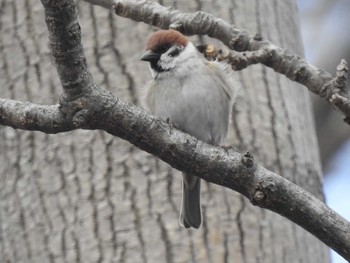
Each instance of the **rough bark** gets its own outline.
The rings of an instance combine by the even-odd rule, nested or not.
[[[200,231],[190,231],[180,228],[177,223],[179,206],[180,180],[169,167],[151,156],[134,148],[125,142],[98,131],[78,131],[51,136],[36,132],[24,132],[1,126],[1,183],[0,219],[1,257],[10,262],[109,262],[113,259],[119,262],[328,262],[328,250],[313,237],[278,215],[251,206],[248,201],[226,189],[207,183],[203,188],[203,209],[205,223]],[[264,67],[255,66],[238,74],[244,86],[235,106],[230,142],[243,151],[251,151],[260,162],[321,198],[321,174],[309,99],[306,91]],[[40,103],[56,103],[61,86],[49,58],[42,8],[38,2],[3,1],[0,21],[0,53],[2,64],[0,75],[5,87],[3,97]],[[139,105],[142,91],[136,90],[149,76],[147,66],[138,62],[137,52],[142,50],[144,41],[149,32],[149,27],[118,18],[104,10],[81,2],[79,9],[85,51],[92,74],[99,85]],[[269,3],[243,1],[230,3],[222,2],[198,2],[176,3],[182,10],[193,11],[199,9],[213,13],[252,32],[258,31],[269,39],[302,54],[298,30],[295,6],[292,1]]]

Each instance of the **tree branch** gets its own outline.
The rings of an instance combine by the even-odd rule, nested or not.
[[[32,103],[24,102],[19,102],[14,100],[6,99],[0,99],[0,124],[3,125],[26,130],[34,130],[41,131],[47,133],[55,133],[67,131],[74,129],[71,121],[67,120],[59,109],[59,105],[37,105]]]
[[[156,2],[150,1],[122,0],[124,1],[115,1],[114,8],[117,15],[146,23],[164,29],[172,28],[180,31],[187,35],[195,35],[193,34],[206,35],[218,39],[231,49],[239,52],[232,52],[224,58],[232,65],[234,69],[242,69],[250,65],[260,63],[272,68],[277,72],[283,74],[290,79],[304,85],[312,92],[320,96],[331,103],[333,107],[344,115],[344,121],[350,124],[350,103],[348,91],[346,89],[348,67],[343,59],[337,69],[337,76],[333,78],[331,74],[315,67],[290,51],[281,48],[262,38],[260,34],[251,35],[248,31],[239,29],[212,15],[201,11],[193,13],[183,13],[178,10],[164,7]],[[339,72],[343,79],[339,83]]]
[[[345,258],[350,261],[350,223],[309,193],[293,183],[255,163],[253,157],[248,153],[243,155],[230,150],[225,150],[220,147],[211,146],[191,136],[171,127],[164,121],[96,86],[88,70],[80,39],[80,33],[74,1],[70,0],[42,0],[44,6],[47,25],[50,34],[49,41],[64,92],[60,102],[60,106],[41,106],[9,100],[0,99],[0,124],[23,129],[38,130],[54,133],[78,128],[89,129],[100,129],[126,140],[138,147],[158,157],[178,170],[196,175],[207,181],[232,189],[246,196],[253,204],[273,211],[293,221],[314,235]],[[70,66],[74,74],[67,72],[66,63]],[[68,61],[68,56],[75,63]]]
[[[42,0],[45,12],[45,19],[49,34],[49,44],[52,56],[56,66],[58,74],[62,84],[63,89],[62,100],[70,101],[80,97],[83,94],[88,92],[93,88],[94,82],[91,74],[88,70],[86,60],[81,42],[81,33],[80,26],[77,19],[76,11],[74,2],[69,0],[61,0],[57,1],[53,0]]]

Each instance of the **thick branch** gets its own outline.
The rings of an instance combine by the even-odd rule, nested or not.
[[[343,78],[340,86],[337,77],[334,78],[328,73],[309,64],[303,59],[289,51],[278,47],[266,40],[264,40],[260,34],[252,35],[247,31],[239,29],[212,15],[201,11],[193,13],[183,13],[178,10],[167,8],[153,1],[146,1],[126,0],[124,1],[116,1],[114,7],[117,15],[139,21],[165,29],[172,28],[180,31],[187,35],[192,35],[196,34],[209,36],[220,40],[231,49],[242,53],[235,52],[230,54],[228,61],[232,64],[234,68],[241,69],[253,64],[260,63],[272,68],[277,72],[283,74],[290,79],[304,85],[312,92],[322,97],[331,103],[333,107],[344,115],[344,120],[350,124],[350,102],[346,88],[347,71],[346,62],[342,61],[337,72],[341,71]],[[335,96],[340,98],[335,100],[331,98]]]

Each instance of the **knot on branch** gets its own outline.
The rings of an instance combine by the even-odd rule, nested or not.
[[[258,204],[256,205],[263,203],[266,198],[266,197],[265,193],[259,190],[256,190],[253,196],[251,202],[254,204]]]
[[[262,41],[263,38],[261,34],[260,33],[256,33],[253,38],[255,41]]]
[[[241,159],[241,162],[246,170],[246,172],[248,176],[252,174],[255,171],[256,165],[253,155],[249,152],[248,152],[244,154]]]
[[[84,127],[87,121],[89,112],[87,109],[82,109],[74,114],[73,119],[73,125],[76,127]]]
[[[307,66],[303,64],[302,64],[294,70],[293,74],[295,77],[295,81],[296,81],[300,83],[305,83],[309,77],[307,69]]]
[[[121,1],[116,2],[118,3],[113,4],[113,8],[115,12],[117,15],[125,17],[126,15],[126,9],[124,5]]]
[[[275,192],[276,188],[276,184],[274,180],[271,178],[267,178],[260,181],[260,182],[254,189],[250,195],[250,200],[253,205],[256,205],[262,207],[266,206],[266,205],[269,201],[271,199],[271,195]]]
[[[75,128],[82,128],[87,125],[86,124],[89,119],[89,115],[90,111],[89,111],[92,107],[90,100],[86,97],[80,97],[76,99],[71,101],[67,100],[64,96],[61,96],[59,100],[59,109],[60,111],[66,118],[68,120],[72,123]]]
[[[247,45],[248,41],[246,41],[245,36],[241,35],[236,35],[238,36],[234,36],[229,42],[229,48],[230,48],[237,51],[242,51],[247,50]]]

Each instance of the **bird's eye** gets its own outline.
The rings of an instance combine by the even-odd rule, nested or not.
[[[173,57],[178,56],[181,50],[178,48],[174,48],[169,54],[169,56]]]

